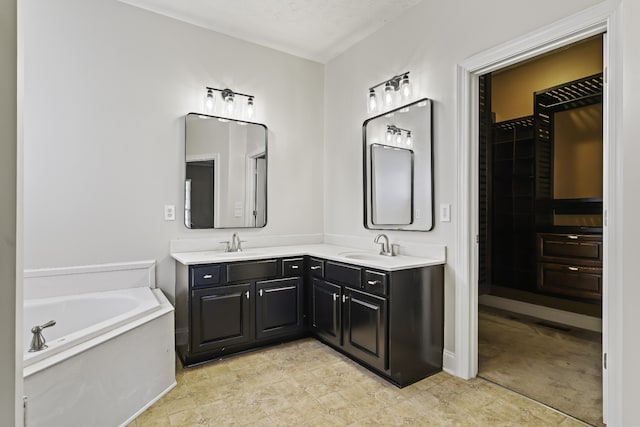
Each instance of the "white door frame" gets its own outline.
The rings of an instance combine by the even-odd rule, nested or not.
[[[615,134],[620,127],[622,98],[621,89],[622,64],[620,51],[619,0],[608,0],[534,32],[468,58],[457,66],[457,126],[458,192],[457,203],[459,214],[456,232],[456,249],[455,336],[456,374],[467,379],[477,376],[478,348],[477,334],[478,298],[478,247],[477,242],[479,205],[478,186],[478,76],[531,58],[605,31],[603,61],[606,84],[603,99],[603,125],[604,129],[603,150],[603,202],[604,216],[603,239],[604,246],[603,267],[603,352],[607,354],[607,369],[603,369],[603,407],[604,421],[612,425],[618,425],[622,415],[621,400],[622,373],[620,369],[622,358],[621,281],[620,255],[622,206],[622,163]]]

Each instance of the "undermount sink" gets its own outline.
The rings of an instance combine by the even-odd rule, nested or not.
[[[344,256],[345,258],[357,260],[372,261],[381,261],[387,259],[388,257],[382,255],[369,253],[345,253],[340,255]]]
[[[228,258],[234,258],[246,256],[250,256],[259,255],[263,252],[247,250],[249,251],[227,252],[209,252],[205,254],[217,257]]]

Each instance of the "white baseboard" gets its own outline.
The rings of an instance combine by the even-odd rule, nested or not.
[[[478,299],[479,304],[513,312],[557,323],[597,332],[602,332],[602,320],[599,318],[537,305],[490,295],[481,295]]]
[[[445,349],[443,352],[443,370],[448,373],[452,375],[457,376],[456,371],[457,371],[456,366],[457,366],[456,361],[456,357],[455,353]]]

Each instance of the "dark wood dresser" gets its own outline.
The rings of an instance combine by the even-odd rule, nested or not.
[[[542,292],[558,294],[591,300],[600,301],[602,297],[602,234],[595,234],[537,233],[537,289]]]

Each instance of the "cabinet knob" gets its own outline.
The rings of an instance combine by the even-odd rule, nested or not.
[[[321,266],[311,266],[311,270],[316,270],[321,268]]]
[[[570,266],[567,268],[571,271],[579,271],[579,267],[571,266]]]
[[[346,301],[350,298],[346,295],[343,295],[342,298],[342,302],[345,303],[346,303]]]
[[[368,284],[372,286],[376,285],[377,284],[382,283],[378,280],[371,280],[367,281]]]
[[[335,302],[337,300],[338,296],[336,293],[333,293],[333,301]]]
[[[263,294],[263,289],[260,289],[259,293],[259,297],[260,295],[262,298]]]
[[[293,265],[292,264],[291,269],[297,269],[300,267],[297,265]]]
[[[246,291],[245,294],[247,299],[250,299],[250,295],[249,291]]]
[[[205,274],[204,276],[203,274],[203,279],[211,279],[212,277],[212,275],[210,274]]]

